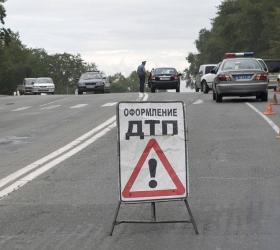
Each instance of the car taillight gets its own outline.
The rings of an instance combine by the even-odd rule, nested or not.
[[[267,74],[261,73],[263,74],[257,74],[255,78],[256,80],[261,81],[267,81],[268,77]]]
[[[154,76],[153,75],[152,80],[156,80],[156,77]]]
[[[179,78],[179,77],[175,75],[174,78],[174,80],[178,80]]]
[[[221,75],[218,75],[218,80],[221,81],[231,81],[232,80],[231,76],[223,74],[219,74]]]

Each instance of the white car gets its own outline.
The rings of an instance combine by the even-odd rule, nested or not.
[[[195,90],[197,93],[200,89],[203,93],[204,91],[202,83],[202,77],[206,74],[210,73],[213,69],[214,68],[218,65],[214,64],[202,64],[204,65],[200,65],[199,70],[199,71],[195,77]]]
[[[209,90],[212,90],[213,80],[214,82],[215,74],[213,73],[209,73],[202,76],[201,81],[201,85],[203,93],[205,93],[205,94],[209,92]]]
[[[55,88],[55,86],[53,82],[52,78],[48,77],[39,77],[41,78],[36,78],[33,85],[33,92],[34,94],[38,94],[45,93],[54,94]]]

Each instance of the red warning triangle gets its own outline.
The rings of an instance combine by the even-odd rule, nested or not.
[[[128,198],[154,197],[159,196],[172,196],[181,195],[185,193],[185,189],[182,183],[163,152],[159,145],[155,139],[151,139],[148,143],[138,162],[131,175],[122,193],[123,197]],[[131,191],[135,181],[147,158],[149,154],[153,148],[159,158],[171,179],[177,188],[173,189],[157,190],[141,191],[142,190],[136,191]]]

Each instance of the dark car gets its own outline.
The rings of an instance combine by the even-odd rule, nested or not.
[[[176,89],[176,92],[180,92],[180,75],[175,68],[169,68],[165,67],[167,68],[157,68],[153,69],[149,76],[148,85],[151,89],[151,93],[152,91],[154,93],[156,89]]]
[[[280,74],[280,59],[263,59],[268,69],[268,73],[269,81],[268,88],[272,88],[272,89],[276,90],[276,89],[278,85],[277,83],[279,74]]]
[[[263,101],[267,101],[268,95],[267,88],[268,90],[268,75],[267,73],[257,59],[253,57],[253,53],[248,52],[246,53],[227,53],[225,58],[216,71],[216,75],[214,79],[213,86],[213,99],[217,102],[222,102],[222,98],[226,96],[256,96],[257,99],[261,99]]]

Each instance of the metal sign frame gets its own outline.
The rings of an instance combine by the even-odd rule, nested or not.
[[[199,234],[194,217],[193,216],[187,199],[190,193],[189,184],[189,165],[188,158],[189,154],[188,152],[187,137],[188,133],[186,122],[186,114],[184,102],[180,101],[147,101],[143,102],[137,101],[122,101],[124,102],[119,102],[116,108],[117,112],[117,125],[118,133],[117,131],[118,139],[118,149],[119,167],[118,171],[119,179],[119,200],[118,205],[115,212],[114,219],[110,232],[110,236],[112,236],[115,226],[120,224],[127,223],[135,223],[139,224],[140,223],[145,224],[154,223],[158,224],[163,223],[192,223],[193,227],[196,234]],[[120,117],[119,110],[120,112],[119,105],[122,103],[142,103],[182,103],[183,115],[184,134],[185,158],[185,165],[186,181],[185,185],[186,191],[184,197],[174,198],[153,199],[145,200],[146,199],[140,200],[130,201],[122,200],[121,179],[121,158],[120,135]],[[156,217],[156,203],[164,202],[168,202],[170,201],[182,201],[185,203],[190,220],[183,220],[177,221],[171,220],[158,221]],[[119,211],[121,207],[121,204],[138,204],[140,203],[151,203],[151,220],[145,221],[127,220],[117,221]]]

